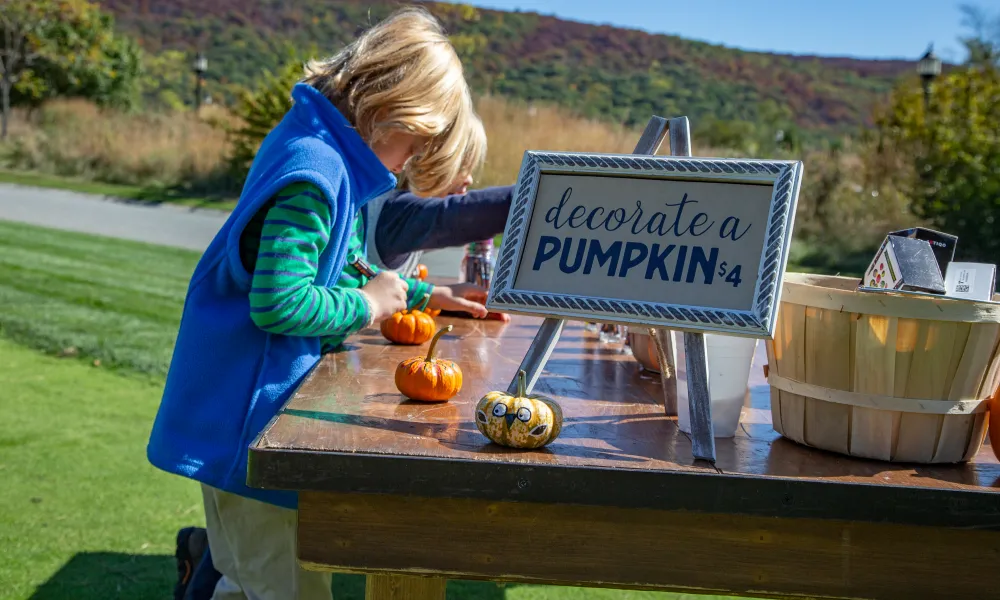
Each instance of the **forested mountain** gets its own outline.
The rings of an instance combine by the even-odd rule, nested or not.
[[[897,77],[913,72],[912,62],[795,56],[748,52],[667,35],[655,35],[636,30],[579,23],[533,13],[486,10],[464,5],[428,2],[423,4],[443,21],[468,68],[470,80],[478,92],[488,91],[516,98],[555,102],[587,115],[629,123],[643,122],[649,114],[686,115],[703,124],[706,120],[764,122],[797,129],[807,136],[853,133],[868,122],[873,105],[883,99]],[[365,26],[386,15],[401,2],[338,0],[100,0],[101,5],[115,15],[118,28],[137,37],[147,54],[147,68],[154,82],[146,95],[166,102],[188,101],[192,93],[191,56],[200,48],[209,58],[208,90],[219,100],[230,99],[239,87],[248,85],[265,69],[274,69],[294,52],[301,56],[333,53]]]

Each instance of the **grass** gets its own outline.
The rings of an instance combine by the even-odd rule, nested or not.
[[[47,229],[0,221],[0,306],[4,307],[0,319],[0,330],[4,337],[45,352],[71,354],[99,362],[105,366],[148,375],[163,376],[167,370],[188,282],[199,256],[196,252]]]
[[[174,580],[173,543],[178,528],[204,523],[197,484],[156,470],[145,460],[145,444],[160,396],[188,279],[198,258],[198,253],[99,237],[0,222],[0,360],[0,413],[5,417],[0,433],[0,568],[0,600],[168,598]],[[683,598],[711,600],[710,596],[519,585],[501,587],[489,582],[454,581],[449,583],[449,600],[677,600]],[[363,577],[339,575],[333,580],[336,600],[361,600],[364,596]]]
[[[76,361],[45,356],[0,339],[0,411],[4,416],[4,427],[0,429],[0,513],[0,598],[163,598],[169,590],[173,539],[180,525],[202,523],[204,519],[197,487],[184,480],[159,473],[144,459],[145,442],[160,393],[159,383],[126,377]]]

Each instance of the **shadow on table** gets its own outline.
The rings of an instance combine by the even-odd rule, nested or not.
[[[75,555],[47,581],[37,588],[30,600],[98,599],[167,598],[171,595],[176,576],[176,568],[173,555],[138,555],[109,552],[83,552]]]
[[[901,483],[911,479],[932,479],[948,483],[969,486],[1000,487],[1000,467],[993,463],[924,464],[887,462],[847,456],[829,451],[807,447],[780,437],[770,445],[766,463],[766,474],[783,477],[830,478],[856,478],[864,480],[880,477]]]
[[[406,439],[396,440],[393,449],[398,454],[422,454],[429,448],[428,444],[435,444],[454,450],[472,452],[484,455],[518,455],[524,451],[491,444],[477,429],[471,419],[457,422],[452,416],[460,409],[453,403],[425,403],[406,401],[397,404],[401,407],[417,406],[425,412],[438,411],[441,415],[438,421],[389,417],[377,415],[361,415],[287,408],[282,411],[285,415],[368,428],[380,433],[390,432],[406,434],[423,440],[410,441]],[[596,449],[579,444],[556,451],[551,446],[534,450],[531,455],[540,463],[556,461],[556,454],[568,452],[577,458],[587,458],[639,463],[646,462],[647,458],[626,453],[624,448],[608,449]],[[602,416],[598,417],[566,418],[563,439],[577,437],[592,438],[597,436],[596,429],[625,427],[633,419],[627,419],[622,425]],[[639,420],[646,415],[633,415]]]

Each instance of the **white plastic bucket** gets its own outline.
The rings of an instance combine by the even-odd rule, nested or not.
[[[758,339],[712,334],[704,334],[708,358],[709,389],[714,437],[727,438],[734,437],[738,429],[743,407],[747,398],[748,382]],[[691,433],[690,423],[683,336],[681,332],[672,332],[675,337],[677,377],[678,414],[678,426],[684,433]]]

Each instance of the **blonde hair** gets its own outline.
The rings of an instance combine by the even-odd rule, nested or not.
[[[451,182],[448,192],[459,181],[463,179],[468,175],[475,175],[485,161],[487,150],[487,138],[483,122],[478,115],[473,114],[468,123],[469,132],[465,139],[465,146],[461,153],[461,159],[456,177]],[[410,183],[408,172],[411,165],[407,164],[403,171],[399,174],[398,179],[397,189],[408,189],[414,191]],[[415,192],[419,195],[429,196],[434,194]]]
[[[408,183],[415,192],[429,195],[443,194],[457,177],[462,167],[465,147],[477,119],[460,60],[439,22],[423,8],[410,7],[398,11],[362,34],[359,38],[331,58],[307,63],[305,81],[323,93],[345,116],[369,145],[374,146],[396,129],[429,139],[426,145],[406,163]]]
[[[482,167],[485,161],[487,152],[487,138],[484,126],[480,117],[474,114],[469,127],[470,131],[466,139],[466,146],[464,151],[460,169],[460,177],[467,174],[474,175]]]

